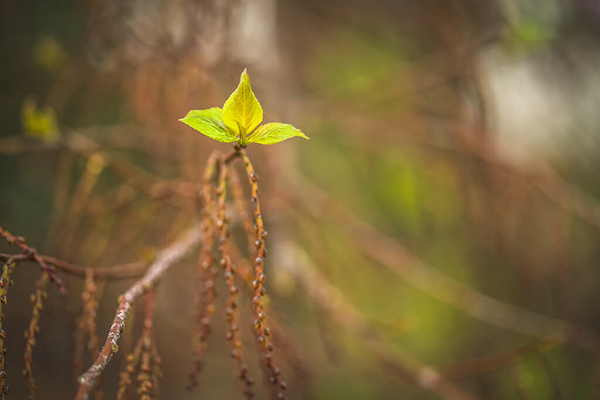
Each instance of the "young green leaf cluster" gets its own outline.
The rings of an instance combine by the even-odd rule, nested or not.
[[[192,110],[180,121],[197,130],[201,133],[215,140],[226,143],[236,142],[243,147],[250,143],[256,143],[268,145],[277,143],[296,136],[308,139],[301,131],[288,124],[273,122],[259,126],[263,119],[263,110],[252,90],[249,77],[245,69],[241,75],[240,82],[238,86],[225,103],[223,109],[216,107],[205,110]]]

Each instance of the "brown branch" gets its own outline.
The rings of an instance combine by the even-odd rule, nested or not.
[[[94,268],[94,278],[100,280],[116,280],[136,278],[142,276],[147,267],[148,262],[142,261],[133,262],[133,263]],[[86,278],[86,272],[88,268],[72,264],[49,256],[38,255],[47,265],[53,266],[56,270],[69,275],[81,278]],[[23,254],[15,255],[0,253],[0,261],[7,261],[11,259],[16,263],[29,261],[34,262],[31,254]]]
[[[120,375],[119,390],[117,396],[117,400],[122,400],[126,397],[128,388],[132,385],[131,378],[139,364],[140,367],[137,379],[139,384],[138,391],[142,399],[153,399],[157,398],[159,387],[159,380],[162,375],[160,367],[161,361],[157,351],[156,344],[153,333],[153,322],[155,307],[155,291],[151,290],[146,297],[146,312],[144,320],[144,328],[141,336],[137,342],[133,352],[127,356],[127,365]]]
[[[78,400],[88,399],[90,392],[96,384],[97,380],[106,367],[112,357],[118,350],[118,342],[125,325],[126,318],[134,302],[141,296],[151,290],[154,286],[172,266],[183,259],[191,250],[199,245],[201,237],[198,227],[193,227],[184,234],[182,238],[158,254],[155,260],[150,266],[144,276],[130,287],[119,299],[119,305],[108,335],[100,354],[93,364],[79,379],[79,388],[76,396]]]
[[[25,238],[19,236],[18,238],[0,227],[0,236],[6,240],[9,244],[18,246],[22,250],[22,254],[38,264],[43,271],[48,274],[48,276],[52,282],[57,284],[61,295],[65,295],[66,290],[61,280],[56,275],[56,270],[53,265],[49,265],[41,258],[36,249],[28,246],[25,242]],[[14,256],[13,260],[18,260]]]
[[[142,295],[150,291],[154,286],[173,265],[183,259],[191,250],[199,245],[201,240],[201,232],[197,227],[193,227],[178,241],[157,255],[156,259],[150,266],[143,277],[128,289],[120,298],[115,317],[109,331],[107,338],[99,356],[88,370],[80,376],[79,381],[80,386],[76,395],[77,400],[88,399],[91,391],[112,357],[118,350],[118,342],[125,325],[125,320],[134,302]],[[224,163],[228,164],[240,156],[240,150],[237,146],[233,151],[223,157]]]
[[[309,181],[303,179],[291,186],[301,188],[294,192],[294,202],[296,207],[320,219],[325,217],[333,220],[348,234],[350,238],[363,253],[387,268],[406,282],[432,297],[492,326],[543,339],[557,336],[568,343],[591,352],[597,351],[600,340],[598,332],[577,324],[556,318],[549,317],[496,300],[446,276],[424,262],[394,239],[388,236],[364,222],[350,211],[342,204],[332,198]]]

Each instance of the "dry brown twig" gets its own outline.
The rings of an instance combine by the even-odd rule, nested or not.
[[[198,227],[193,227],[184,234],[181,239],[158,254],[155,260],[150,266],[144,276],[130,287],[119,299],[119,304],[107,338],[98,357],[91,366],[79,379],[79,389],[75,398],[80,400],[88,398],[90,392],[96,384],[97,380],[106,367],[112,357],[119,349],[118,342],[125,325],[125,320],[133,304],[139,297],[153,289],[154,286],[173,265],[181,260],[194,248],[199,245],[201,237]]]
[[[120,298],[115,317],[111,326],[106,340],[98,357],[92,365],[79,379],[79,388],[76,395],[77,400],[89,399],[89,394],[114,354],[119,350],[118,342],[125,325],[125,320],[134,302],[142,295],[153,289],[155,285],[174,264],[181,260],[194,248],[198,246],[201,240],[201,234],[198,227],[193,227],[184,234],[182,238],[161,252],[150,266],[143,277],[132,285]],[[235,148],[232,152],[222,158],[226,165],[240,156],[240,148]]]
[[[117,280],[137,278],[143,275],[148,263],[144,261],[138,261],[133,263],[94,268],[94,277],[98,280]],[[85,278],[88,268],[69,263],[49,256],[38,255],[47,265],[53,266],[56,270],[68,275],[80,278]],[[30,254],[25,254],[15,255],[0,253],[0,261],[5,261],[12,260],[16,263],[31,261],[35,262]]]

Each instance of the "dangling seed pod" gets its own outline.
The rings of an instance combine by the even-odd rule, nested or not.
[[[48,272],[43,272],[41,277],[36,283],[36,292],[30,297],[33,305],[32,317],[28,328],[25,333],[26,345],[24,356],[25,366],[24,374],[28,384],[29,398],[34,400],[36,384],[33,375],[33,349],[36,343],[35,335],[39,330],[39,321],[42,309],[43,309],[43,300],[47,298],[46,287],[50,278]]]
[[[147,296],[146,313],[144,321],[144,327],[142,335],[136,344],[132,353],[127,356],[127,363],[125,368],[120,374],[119,390],[117,396],[117,400],[125,400],[128,390],[132,385],[132,377],[139,364],[139,372],[137,376],[138,387],[137,392],[142,400],[152,400],[158,398],[159,385],[159,381],[162,376],[161,366],[161,360],[159,356],[153,334],[153,322],[155,299],[155,291],[150,291]]]
[[[98,288],[94,280],[94,273],[93,269],[86,269],[86,278],[84,290],[81,296],[83,311],[81,316],[77,321],[77,329],[75,335],[74,359],[73,363],[75,375],[79,375],[83,365],[83,360],[86,344],[85,340],[87,335],[87,349],[94,360],[100,352],[99,341],[96,331],[96,323],[98,303]],[[103,396],[99,383],[95,389],[95,399],[100,400]]]
[[[254,293],[253,302],[256,319],[254,326],[255,332],[262,350],[266,368],[269,372],[270,376],[270,380],[273,384],[277,398],[285,399],[285,394],[286,386],[281,377],[280,373],[274,373],[279,370],[274,363],[271,352],[273,347],[268,338],[270,335],[270,331],[266,324],[266,317],[262,302],[262,297],[266,295],[266,290],[263,286],[266,278],[263,272],[264,264],[264,259],[266,255],[265,241],[268,236],[264,226],[260,205],[258,184],[257,183],[258,179],[250,160],[243,150],[241,153],[245,166],[251,189],[251,198],[254,208],[254,215],[255,223],[254,227],[256,248],[256,256],[254,264],[255,274],[255,280],[253,284]]]
[[[132,383],[131,377],[135,371],[139,361],[142,349],[143,342],[139,340],[136,345],[132,353],[127,356],[127,362],[125,368],[120,373],[119,389],[117,395],[117,400],[123,400],[126,398],[127,390],[131,387]]]
[[[7,294],[9,283],[12,279],[12,275],[15,265],[14,260],[10,259],[3,265],[1,277],[0,278],[0,296],[3,300],[0,304],[0,349],[5,348],[6,333],[3,326],[4,315],[3,312],[3,306],[7,304]],[[0,399],[3,400],[5,396],[9,394],[9,388],[6,384],[5,359],[4,355],[0,355],[0,387],[2,388],[2,392],[0,395]]]
[[[244,384],[244,393],[248,399],[254,399],[254,393],[252,389],[253,381],[248,374],[248,370],[242,360],[241,343],[238,338],[235,309],[237,308],[237,304],[236,299],[238,291],[234,281],[234,270],[229,253],[226,217],[226,202],[228,174],[229,167],[223,161],[220,165],[218,207],[217,220],[222,223],[218,224],[220,236],[220,243],[219,248],[221,256],[221,264],[225,270],[224,274],[229,293],[228,306],[226,312],[226,316],[229,327],[227,334],[227,338],[232,348],[231,354],[239,368],[240,372],[240,378]]]
[[[216,207],[212,193],[214,187],[212,183],[218,160],[218,152],[213,152],[209,158],[204,172],[202,193],[203,205],[202,218],[203,216],[202,229],[203,245],[199,259],[198,281],[199,285],[196,303],[196,320],[193,355],[193,369],[190,375],[190,381],[187,388],[191,390],[198,385],[198,376],[202,367],[202,360],[210,332],[210,322],[215,309],[215,302],[216,294],[214,282],[217,274],[213,252],[215,230],[214,225]]]

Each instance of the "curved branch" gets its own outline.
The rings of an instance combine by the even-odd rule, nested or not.
[[[134,302],[141,296],[150,291],[168,270],[175,264],[183,259],[191,250],[199,245],[201,237],[200,231],[196,226],[187,231],[181,239],[161,252],[150,266],[145,275],[131,286],[119,299],[119,303],[114,320],[109,330],[108,336],[99,355],[93,364],[79,379],[79,388],[76,396],[78,400],[88,399],[90,392],[96,384],[97,380],[106,367],[112,357],[118,350],[118,342],[125,325],[125,320]]]
[[[100,354],[92,365],[79,379],[80,386],[76,395],[76,400],[88,399],[91,391],[112,357],[119,349],[118,342],[125,325],[126,318],[133,304],[138,298],[152,289],[155,285],[172,266],[183,259],[193,248],[198,247],[201,241],[201,230],[197,227],[191,227],[182,238],[158,254],[155,260],[150,266],[143,277],[132,285],[119,299],[119,303],[116,314],[103,347]],[[235,146],[233,150],[223,156],[223,163],[228,164],[241,156],[239,147]]]

